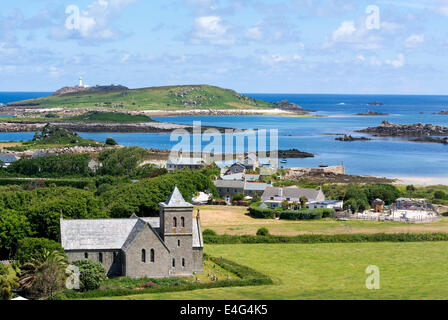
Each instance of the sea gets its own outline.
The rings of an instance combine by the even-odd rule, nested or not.
[[[448,96],[410,95],[352,95],[330,94],[255,94],[247,93],[250,97],[272,102],[277,102],[285,99],[301,106],[305,109],[317,111],[313,114],[323,117],[269,116],[198,116],[156,117],[155,120],[184,124],[192,124],[199,121],[205,126],[215,126],[239,129],[277,129],[279,137],[279,150],[295,149],[315,154],[315,158],[297,159],[289,159],[283,167],[316,167],[320,165],[337,165],[344,164],[348,174],[376,176],[401,179],[406,182],[420,184],[448,183],[448,145],[429,143],[421,143],[405,141],[401,138],[375,138],[371,141],[340,142],[335,140],[338,134],[348,134],[362,136],[355,131],[366,128],[380,125],[384,119],[397,124],[419,123],[448,126],[448,115],[435,114],[448,109]],[[170,149],[178,143],[177,139],[172,140],[169,134],[138,133],[79,133],[84,138],[104,141],[110,136],[120,144],[130,146],[139,146],[147,148]],[[5,103],[50,95],[52,93],[20,92],[0,92],[0,103]],[[33,133],[0,133],[0,141],[24,141],[32,138]],[[388,116],[354,116],[369,110],[389,114]],[[370,102],[380,102],[385,105],[369,106]],[[203,142],[204,146],[211,142]]]

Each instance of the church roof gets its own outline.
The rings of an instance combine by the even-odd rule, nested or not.
[[[144,218],[138,219],[132,218],[130,219],[98,219],[76,220],[61,220],[60,226],[61,230],[61,241],[62,247],[66,250],[115,250],[122,249],[138,222],[139,225],[143,222],[149,223],[156,231],[160,226],[160,218]]]
[[[166,202],[160,204],[164,207],[190,207],[193,205],[191,204],[186,202],[184,199],[177,186],[176,186],[174,190]]]

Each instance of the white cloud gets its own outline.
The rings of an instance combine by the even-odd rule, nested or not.
[[[395,60],[386,60],[386,64],[393,66],[395,68],[400,68],[404,66],[405,62],[405,56],[402,54],[398,54],[397,59]]]
[[[297,63],[301,61],[302,61],[302,57],[300,55],[296,54],[274,54],[270,55],[266,55],[262,57],[262,63],[265,64],[273,66],[279,64],[286,64]]]
[[[408,48],[415,48],[424,43],[425,39],[424,35],[422,34],[414,34],[410,36],[405,40],[405,46]]]
[[[344,21],[339,28],[332,32],[332,40],[335,42],[345,41],[349,41],[353,39],[353,37],[357,30],[355,26],[355,25],[354,21]]]
[[[194,25],[192,43],[196,44],[200,44],[205,41],[211,44],[218,45],[227,45],[234,44],[235,40],[232,36],[228,34],[230,27],[223,24],[222,19],[218,16],[204,16],[196,19],[195,18]]]
[[[252,40],[261,40],[263,37],[263,35],[259,27],[253,27],[249,29],[248,30],[246,33],[246,37]]]

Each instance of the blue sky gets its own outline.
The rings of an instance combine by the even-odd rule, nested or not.
[[[2,2],[0,14],[0,91],[53,91],[63,86],[76,84],[80,75],[89,84],[122,84],[132,88],[165,85],[188,84],[210,84],[234,89],[240,92],[293,93],[416,94],[447,94],[448,58],[448,0],[416,1],[309,0],[60,0],[17,0]],[[80,13],[77,26],[66,12],[67,6],[76,6]],[[376,10],[366,10],[370,6]]]

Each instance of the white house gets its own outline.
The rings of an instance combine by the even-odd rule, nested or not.
[[[267,187],[262,196],[262,202],[266,203],[270,208],[276,208],[282,206],[282,203],[286,201],[291,204],[294,203],[300,203],[301,198],[304,197],[307,199],[307,204],[312,203],[326,201],[325,196],[321,188],[315,189],[301,189],[296,186],[289,187]]]
[[[307,207],[310,209],[325,208],[329,209],[333,209],[336,211],[342,211],[344,202],[341,200],[325,200],[327,201],[313,202],[308,204]]]

